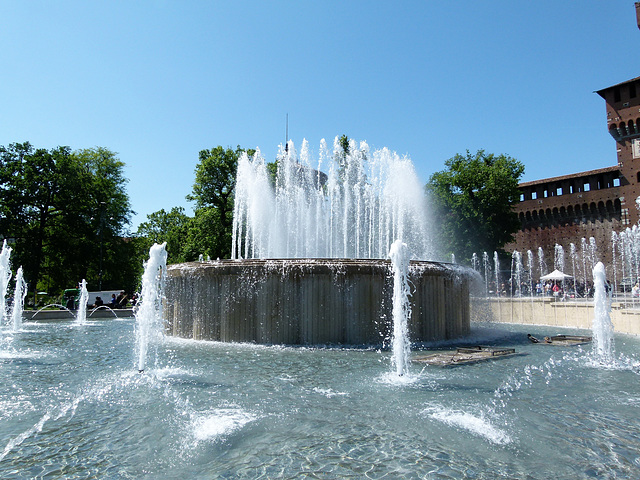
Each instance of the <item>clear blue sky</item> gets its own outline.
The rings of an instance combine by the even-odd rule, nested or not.
[[[530,1],[506,0],[484,1],[268,1],[16,1],[0,0],[0,145],[27,141],[44,149],[66,144],[74,149],[102,146],[114,150],[126,165],[128,190],[135,212],[131,231],[152,212],[183,205],[190,215],[192,206],[184,197],[191,192],[199,151],[219,145],[260,149],[272,161],[285,137],[285,118],[289,114],[289,135],[298,148],[305,137],[316,153],[322,137],[331,142],[337,134],[368,142],[372,149],[386,147],[411,157],[423,183],[453,155],[479,149],[511,155],[526,164],[525,181],[615,165],[615,143],[607,132],[604,101],[593,91],[639,76],[640,31],[637,27],[633,0]]]

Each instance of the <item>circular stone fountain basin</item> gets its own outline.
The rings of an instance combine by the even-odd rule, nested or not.
[[[358,345],[381,343],[390,336],[393,281],[389,260],[349,259],[294,259],[252,260],[230,260],[177,264],[168,266],[164,315],[167,323],[167,333],[179,337],[217,341],[299,345],[343,344]],[[412,289],[409,334],[411,343],[455,338],[468,334],[470,327],[469,293],[473,272],[457,265],[413,260],[409,268],[409,279]]]

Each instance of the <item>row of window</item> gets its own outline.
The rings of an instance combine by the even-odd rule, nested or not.
[[[635,98],[637,95],[635,81],[634,83],[630,83],[628,86],[629,98]],[[614,98],[614,102],[620,102],[621,100],[621,90],[619,86],[615,87],[614,86],[613,92]]]
[[[606,178],[602,177],[598,177],[594,182],[583,179],[578,181],[584,182],[576,185],[575,181],[563,186],[557,186],[552,184],[543,186],[541,190],[528,189],[521,192],[520,197],[520,201],[531,200],[535,200],[539,198],[544,198],[591,191],[593,186],[593,190],[599,190],[605,188],[619,187],[621,183],[619,177]]]
[[[636,135],[640,133],[640,117],[635,120],[630,120],[627,122],[614,123],[609,126],[609,132],[614,138],[618,138]]]
[[[564,207],[565,206],[522,212],[518,214],[523,227],[533,224],[544,224],[553,223],[564,220],[571,219],[578,221],[584,221],[592,219],[612,219],[616,218],[620,219],[622,213],[621,203],[619,199],[615,199],[614,201],[610,200],[587,204]],[[628,216],[628,209],[626,212]]]

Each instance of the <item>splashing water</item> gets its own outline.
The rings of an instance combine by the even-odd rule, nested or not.
[[[150,249],[149,259],[146,263],[142,279],[142,286],[138,310],[135,312],[136,326],[137,366],[139,372],[143,372],[146,367],[149,348],[157,345],[163,334],[162,327],[162,301],[166,271],[166,265],[167,255],[166,242],[160,245],[155,243]]]
[[[498,252],[494,250],[494,261],[495,281],[496,289],[495,289],[497,298],[499,295],[500,297],[501,291],[500,281],[499,274],[500,266]]]
[[[392,349],[392,364],[395,368],[397,374],[401,376],[408,372],[410,349],[410,344],[408,336],[408,319],[411,314],[411,307],[408,298],[410,294],[410,288],[407,280],[410,256],[407,245],[400,240],[396,240],[392,245],[389,254],[391,261],[394,274],[393,307],[392,305],[393,326]]]
[[[515,285],[512,284],[512,294],[518,297],[522,297],[522,277],[524,269],[523,265],[521,252],[514,250],[512,257],[512,264],[511,268],[512,276],[512,282],[515,281]]]
[[[86,324],[86,315],[87,307],[89,296],[87,288],[87,283],[84,278],[81,283],[81,291],[79,299],[79,304],[77,312],[77,322],[81,324]]]
[[[608,364],[612,362],[613,358],[613,325],[610,318],[610,302],[607,294],[605,285],[606,277],[605,268],[602,262],[598,262],[593,270],[594,286],[595,291],[594,296],[593,344],[593,355],[601,363]]]
[[[7,246],[6,240],[4,240],[2,250],[0,254],[0,325],[4,324],[5,318],[7,314],[6,297],[8,284],[11,277],[10,262],[10,256],[12,249]]]
[[[485,293],[485,297],[488,297],[489,293],[489,289],[490,267],[489,254],[485,251],[483,254],[484,273]]]
[[[329,174],[324,174],[312,166],[308,144],[305,140],[298,156],[292,141],[279,154],[275,191],[272,187],[265,162],[258,150],[252,159],[245,152],[238,161],[232,241],[232,258],[385,258],[394,239],[402,238],[419,260],[432,257],[424,194],[411,160],[385,149],[370,152],[365,141],[358,144],[352,139],[346,154],[336,137],[333,155],[330,155],[325,141],[321,142],[318,166],[329,165]]]
[[[22,317],[24,305],[24,301],[27,293],[27,285],[23,278],[23,270],[20,266],[16,274],[16,282],[14,295],[13,312],[12,311],[13,329],[14,332],[19,331],[22,326]]]

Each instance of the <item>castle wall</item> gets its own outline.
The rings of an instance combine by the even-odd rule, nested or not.
[[[505,246],[506,251],[536,251],[540,246],[552,263],[555,244],[563,246],[565,252],[569,252],[572,242],[580,252],[584,238],[588,242],[593,237],[597,246],[597,259],[603,262],[611,271],[613,262],[612,236],[637,223],[640,219],[636,201],[640,194],[640,77],[595,92],[605,100],[606,107],[607,129],[616,143],[617,165],[574,174],[520,183],[521,198],[515,209],[521,223],[521,229],[515,236],[514,242]]]

